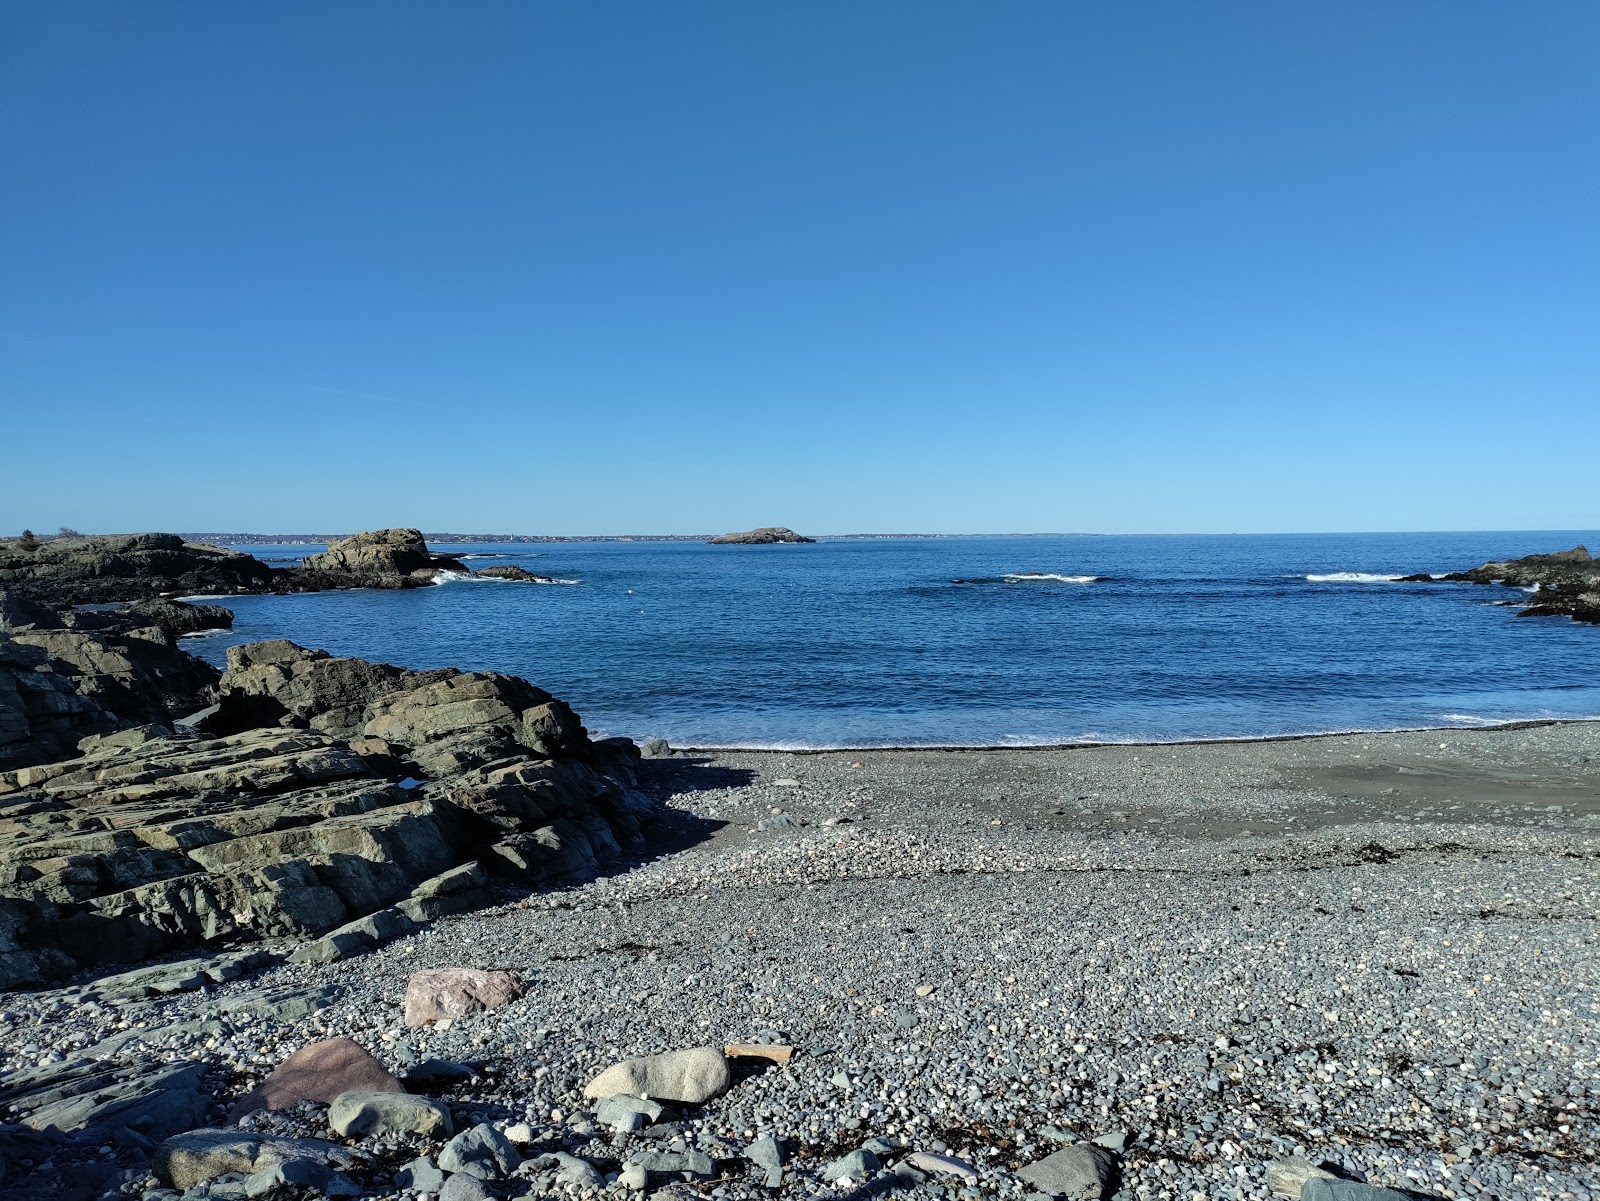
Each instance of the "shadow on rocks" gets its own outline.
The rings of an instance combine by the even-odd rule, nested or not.
[[[709,756],[685,756],[668,759],[646,759],[636,768],[641,783],[660,799],[665,800],[680,794],[720,789],[735,789],[749,786],[756,782],[757,773],[751,769],[730,767],[714,764]]]

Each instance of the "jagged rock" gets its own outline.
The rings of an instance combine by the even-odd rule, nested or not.
[[[627,1060],[613,1065],[589,1082],[584,1091],[585,1098],[600,1099],[625,1094],[685,1103],[698,1104],[718,1095],[727,1089],[732,1077],[726,1058],[720,1049],[713,1047],[698,1047]]]
[[[1295,1156],[1269,1162],[1265,1169],[1265,1182],[1269,1191],[1275,1195],[1288,1198],[1299,1198],[1306,1182],[1315,1178],[1331,1178],[1333,1174],[1301,1157]]]
[[[73,755],[81,738],[114,731],[128,724],[102,706],[96,699],[79,694],[70,677],[57,672],[44,649],[15,641],[10,635],[0,635],[0,770],[49,762]],[[7,790],[0,783],[0,794]]]
[[[230,647],[227,653],[228,668],[216,685],[220,713],[208,723],[215,730],[235,730],[289,722],[345,738],[358,735],[367,721],[367,710],[377,698],[459,674],[451,670],[419,672],[353,658],[334,658],[324,651],[306,649],[284,639]]]
[[[368,949],[423,922],[483,905],[490,899],[480,861],[525,885],[591,872],[624,844],[637,844],[655,803],[631,788],[638,751],[623,739],[592,745],[576,713],[524,680],[492,673],[422,672],[330,656],[280,641],[235,648],[208,734],[175,733],[168,724],[130,724],[65,684],[43,648],[9,638],[0,643],[0,664],[20,663],[24,670],[0,674],[0,757],[16,746],[60,750],[69,739],[84,755],[0,771],[0,982],[33,985],[94,962],[134,962],[193,944],[239,937],[328,936],[298,954],[301,961],[325,961]],[[72,630],[23,633],[39,641],[103,638]],[[17,696],[54,698],[44,705],[4,704],[8,682]]]
[[[210,1101],[202,1086],[204,1070],[198,1063],[165,1063],[151,1055],[126,1058],[110,1064],[86,1055],[43,1067],[10,1072],[0,1084],[0,1106],[32,1130],[101,1131],[107,1138],[117,1128],[132,1129],[149,1138],[163,1138],[204,1120]]]
[[[330,932],[319,939],[297,948],[288,958],[291,963],[326,963],[350,958],[367,953],[395,939],[416,932],[416,924],[396,907],[375,912]]]
[[[475,570],[472,574],[479,577],[525,582],[548,584],[556,582],[552,577],[536,574],[514,565],[499,565]]]
[[[407,1027],[417,1027],[443,1020],[452,1020],[470,1013],[502,1008],[525,995],[526,987],[519,975],[505,971],[489,971],[466,968],[420,970],[409,978],[404,997],[404,1022]]]
[[[1580,622],[1600,624],[1600,565],[1582,544],[1570,550],[1529,556],[1514,560],[1489,562],[1471,570],[1437,577],[1442,581],[1484,584],[1499,582],[1515,587],[1537,589],[1531,602],[1521,610],[1520,616],[1566,616]],[[1423,580],[1423,576],[1411,576],[1404,579]]]
[[[45,603],[68,605],[117,602],[164,594],[221,594],[263,591],[269,586],[273,573],[268,566],[250,555],[186,541],[172,533],[143,534],[58,538],[41,541],[32,550],[15,540],[0,541],[0,587],[15,588]]]
[[[283,1109],[305,1101],[330,1103],[341,1094],[349,1092],[405,1093],[404,1086],[364,1049],[349,1039],[336,1037],[311,1044],[295,1052],[278,1065],[260,1086],[241,1097],[229,1112],[229,1122],[261,1109]]]
[[[299,574],[306,577],[328,576],[341,577],[345,581],[362,581],[352,586],[383,587],[402,587],[431,583],[439,571],[466,572],[466,568],[458,560],[430,552],[419,530],[413,529],[384,529],[360,533],[330,542],[326,551],[305,558]]]
[[[334,1170],[354,1169],[365,1163],[364,1157],[350,1149],[321,1140],[291,1138],[235,1129],[197,1129],[167,1139],[156,1150],[153,1167],[157,1177],[166,1187],[187,1190],[226,1174],[250,1175],[277,1164],[306,1160],[323,1164]]]
[[[710,545],[734,544],[813,543],[815,539],[799,535],[785,527],[762,527],[746,532],[721,534],[708,540]]]

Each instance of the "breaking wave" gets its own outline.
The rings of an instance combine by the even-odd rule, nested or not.
[[[1397,574],[1383,574],[1352,572],[1335,572],[1324,574],[1308,574],[1303,577],[1305,581],[1316,583],[1381,583],[1394,582],[1402,578]]]
[[[1094,575],[1072,575],[1053,573],[1007,573],[1001,578],[1008,583],[1027,582],[1056,582],[1076,584],[1082,584],[1094,582],[1102,578]]]

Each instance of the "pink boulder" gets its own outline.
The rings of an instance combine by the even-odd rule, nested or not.
[[[409,978],[404,1001],[404,1022],[407,1027],[416,1027],[443,1020],[452,1020],[469,1013],[500,1008],[522,997],[526,990],[522,981],[515,973],[461,968],[421,970]]]
[[[278,1110],[306,1101],[329,1103],[340,1094],[351,1091],[404,1093],[404,1086],[362,1047],[347,1038],[339,1037],[311,1044],[290,1055],[255,1089],[241,1097],[229,1113],[228,1120],[235,1121],[251,1112],[262,1109]]]

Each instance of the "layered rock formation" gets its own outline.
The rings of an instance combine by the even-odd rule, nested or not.
[[[186,542],[175,534],[151,533],[147,534],[56,538],[29,545],[19,540],[0,541],[0,588],[17,589],[42,602],[64,605],[115,602],[167,594],[228,594],[265,591],[271,587],[272,569],[254,557],[216,547]]]
[[[74,754],[80,738],[141,724],[168,725],[205,706],[220,673],[178,648],[181,634],[231,624],[231,614],[220,608],[165,601],[142,602],[116,610],[58,612],[7,592],[0,592],[0,768],[40,763]]]
[[[198,722],[204,734],[175,733],[167,724],[130,725],[124,713],[166,704],[167,676],[126,672],[102,634],[20,630],[0,643],[0,733],[21,723],[29,764],[0,774],[0,988],[34,984],[97,962],[134,962],[183,945],[271,937],[325,935],[305,956],[320,960],[358,952],[427,920],[485,903],[488,872],[525,885],[592,871],[624,844],[636,843],[651,803],[633,790],[637,751],[626,740],[593,743],[573,710],[522,679],[490,673],[419,672],[311,651],[283,641],[230,648],[228,671],[213,683],[216,706]]]
[[[709,544],[767,544],[790,543],[813,543],[815,539],[799,535],[785,527],[763,527],[747,532],[722,534],[708,540]]]
[[[1492,561],[1467,571],[1436,577],[1423,574],[1403,577],[1407,582],[1468,582],[1478,584],[1502,583],[1513,587],[1536,588],[1532,602],[1521,610],[1520,616],[1566,616],[1581,622],[1600,624],[1600,566],[1583,544],[1570,550],[1529,556],[1507,561]]]

